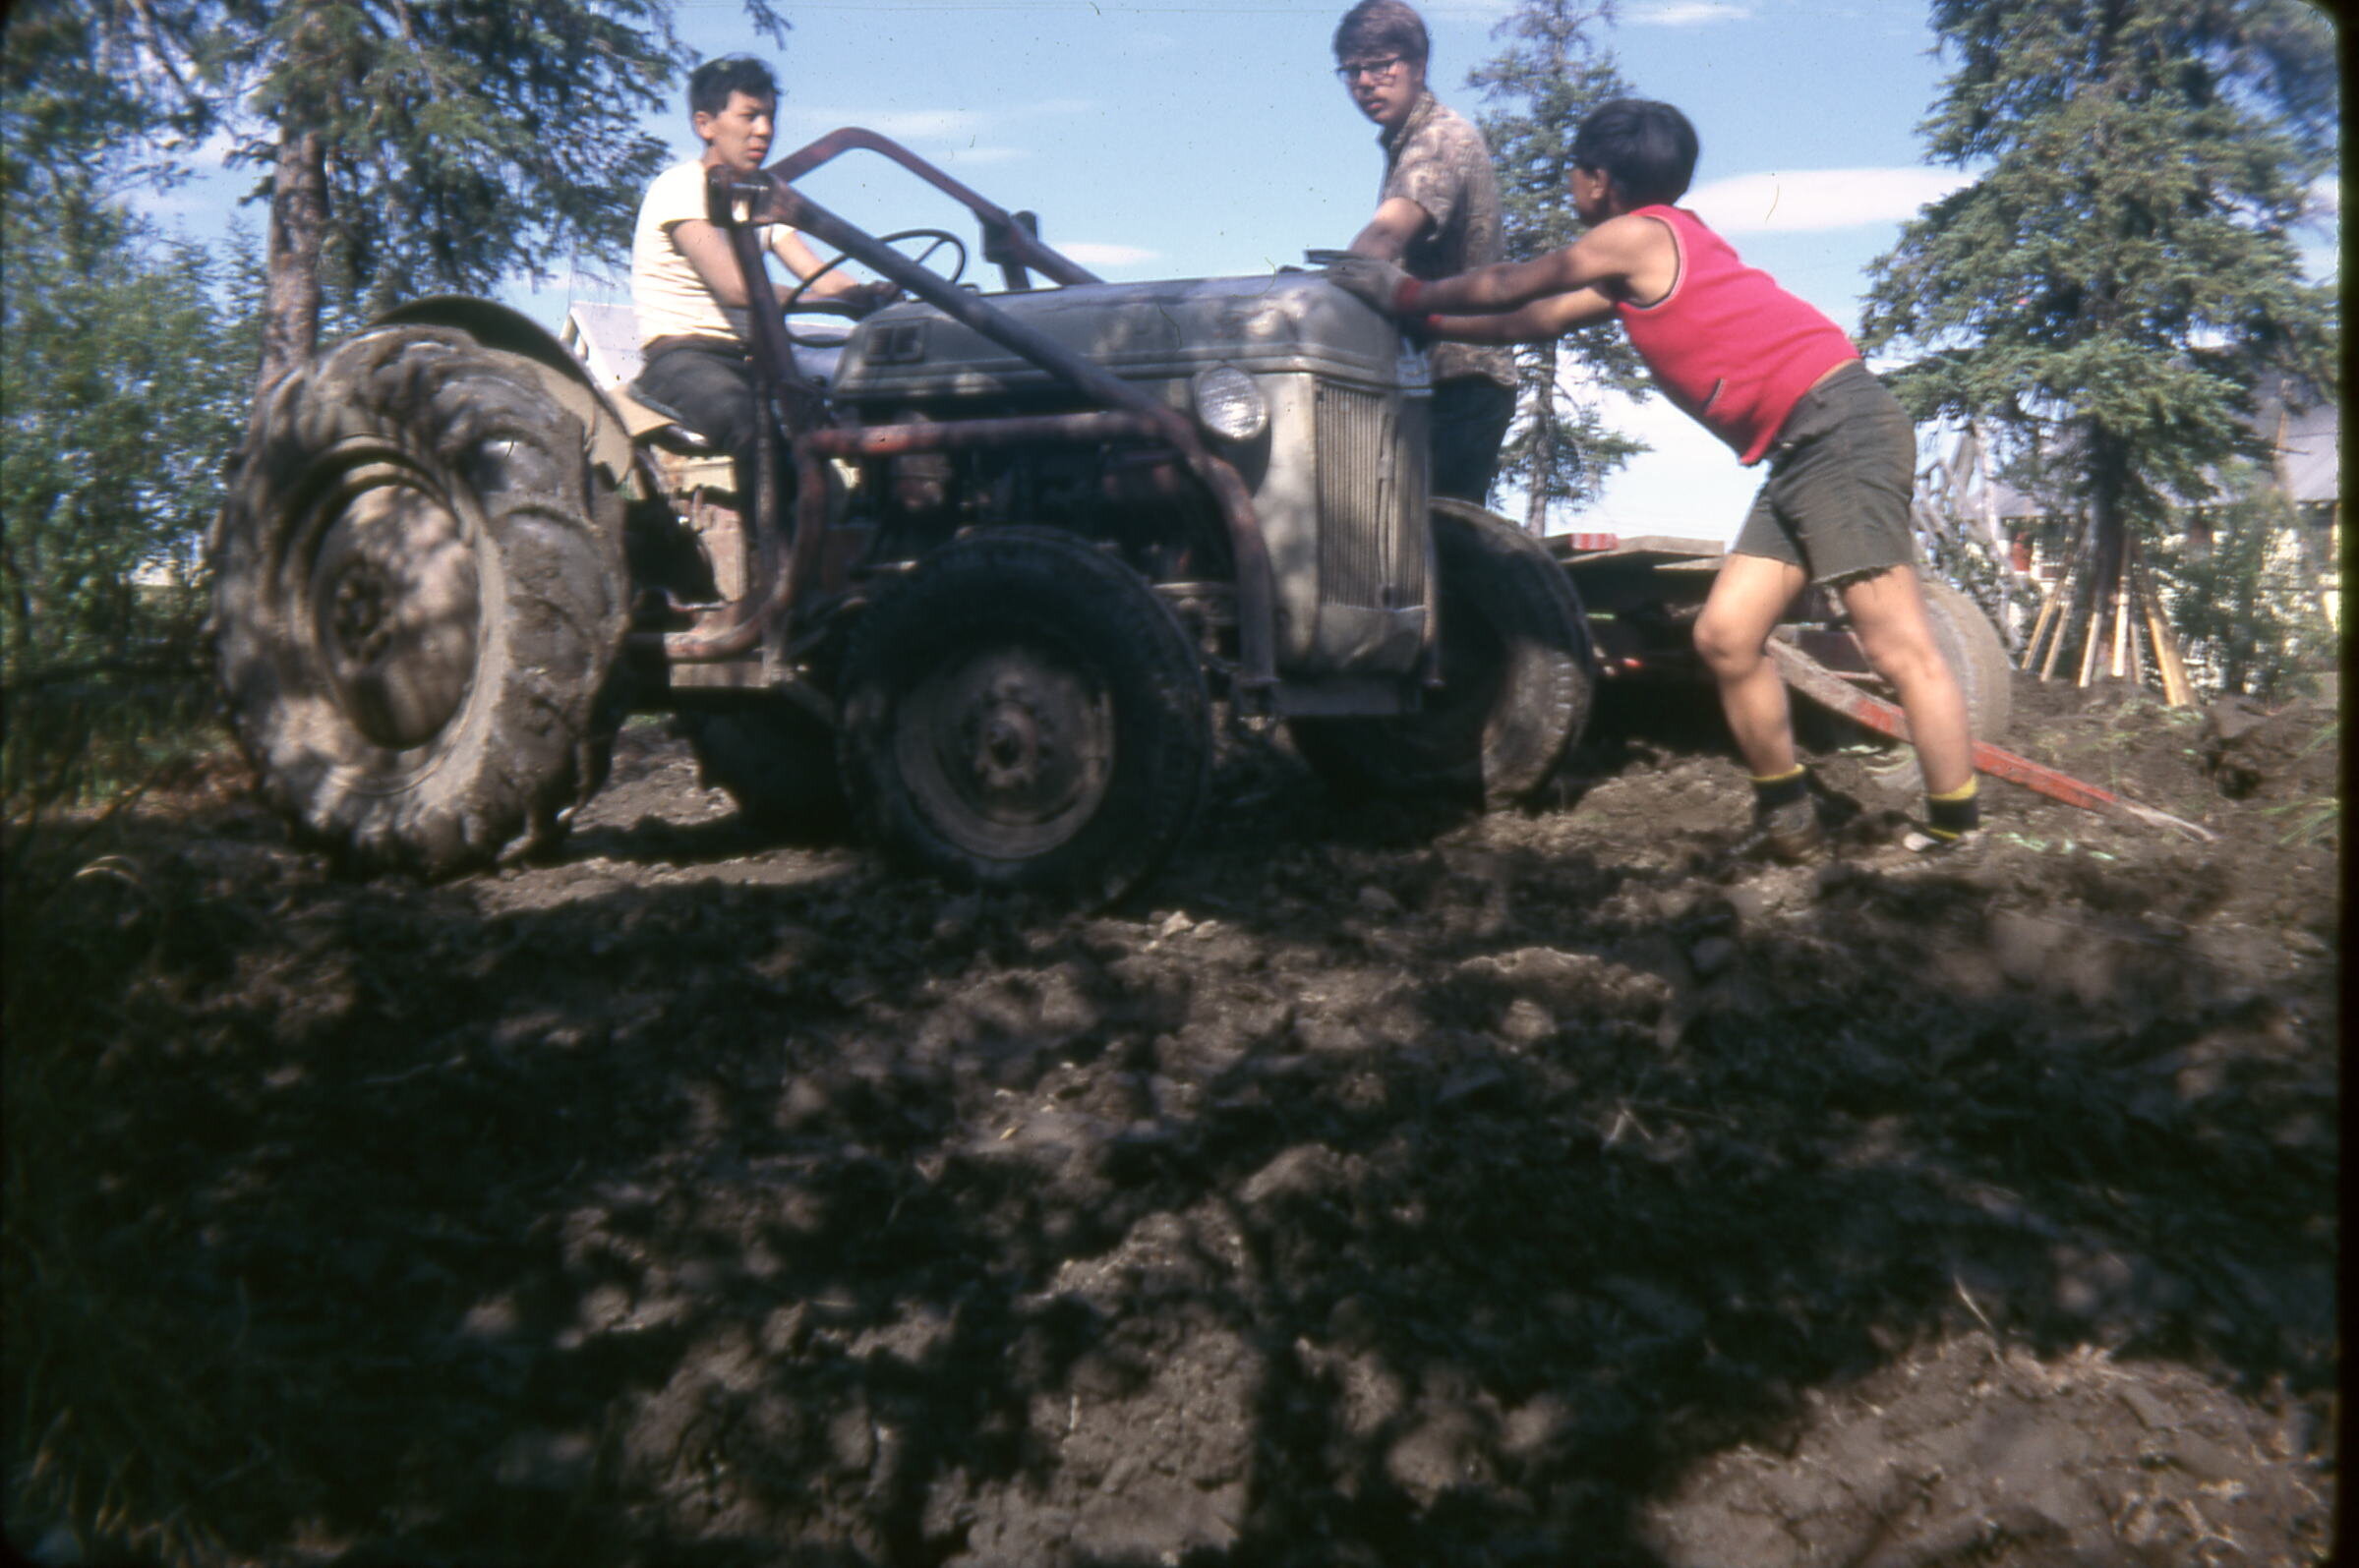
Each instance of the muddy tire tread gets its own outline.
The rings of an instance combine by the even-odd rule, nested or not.
[[[241,448],[212,541],[214,651],[228,714],[267,796],[303,842],[324,848],[346,870],[450,876],[515,858],[553,843],[602,780],[621,706],[611,672],[627,624],[619,495],[592,477],[578,421],[547,396],[532,366],[447,327],[400,326],[364,332],[273,387]],[[303,618],[313,612],[290,565],[313,540],[315,503],[340,477],[371,461],[415,471],[417,487],[447,498],[470,531],[483,600],[474,675],[458,710],[433,738],[407,749],[389,749],[365,736],[342,711],[307,648]]]

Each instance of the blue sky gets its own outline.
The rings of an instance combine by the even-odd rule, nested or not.
[[[1045,238],[1112,280],[1253,273],[1299,261],[1304,248],[1344,245],[1372,210],[1380,166],[1374,132],[1331,78],[1328,40],[1344,0],[820,0],[784,6],[796,27],[782,50],[753,35],[735,0],[687,0],[676,12],[684,38],[707,55],[747,49],[770,58],[783,84],[779,152],[843,123],[863,124],[903,141],[1003,205],[1039,211]],[[1866,268],[1917,207],[1964,177],[1922,164],[1917,131],[1942,80],[1924,6],[1915,0],[1623,0],[1603,38],[1639,93],[1678,103],[1697,125],[1703,152],[1689,201],[1745,255],[1848,327],[1856,327]],[[1610,409],[1614,421],[1658,448],[1619,476],[1598,507],[1555,527],[1724,537],[1741,516],[1758,477],[1659,399]],[[936,222],[968,234],[972,221],[880,160],[856,153],[805,183],[812,198],[872,232]],[[1444,100],[1473,114],[1483,101],[1463,85],[1468,70],[1504,47],[1491,33],[1510,8],[1504,0],[1424,5],[1434,40],[1430,81]],[[507,298],[554,327],[570,299],[622,301],[623,258],[584,259],[608,283],[554,256],[548,284],[512,286]],[[182,189],[161,204],[199,231],[214,230],[237,184],[221,179]],[[681,108],[650,122],[683,158],[699,150]],[[2335,234],[2324,226],[2309,238],[2328,266]]]

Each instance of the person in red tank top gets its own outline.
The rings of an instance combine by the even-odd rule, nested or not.
[[[1729,444],[1746,466],[1768,460],[1769,475],[1721,567],[1695,628],[1695,646],[1714,675],[1736,742],[1752,774],[1756,822],[1742,848],[1789,861],[1813,855],[1824,840],[1806,770],[1798,758],[1784,682],[1764,652],[1770,633],[1805,585],[1822,582],[1839,594],[1870,665],[1897,689],[1928,790],[1924,826],[1908,837],[1912,847],[1954,848],[1979,825],[1966,698],[1936,642],[1917,576],[1909,516],[1915,465],[1914,425],[1836,323],[1740,258],[1694,214],[1673,204],[1688,190],[1699,148],[1691,124],[1671,104],[1622,98],[1593,111],[1574,138],[1570,194],[1587,230],[1575,243],[1541,257],[1423,282],[1386,261],[1351,257],[1327,269],[1329,280],[1441,339],[1484,344],[1546,340],[1606,318],[1620,319],[1667,397]]]

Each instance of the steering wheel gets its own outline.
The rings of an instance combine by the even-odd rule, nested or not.
[[[945,277],[954,286],[963,276],[969,260],[966,244],[953,232],[932,228],[912,228],[880,236],[880,244],[891,246],[921,240],[929,242],[912,258],[915,264],[925,266],[934,255],[948,246],[955,258]],[[833,258],[796,285],[780,307],[783,316],[790,317],[802,310],[820,311],[841,310],[822,299],[805,303],[805,296],[814,284],[852,259],[848,252]],[[803,347],[833,347],[834,341],[799,335],[790,320],[786,328],[790,341]]]

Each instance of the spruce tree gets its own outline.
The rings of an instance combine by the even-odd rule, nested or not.
[[[2076,624],[2087,636],[2120,599],[2133,534],[2153,532],[2172,506],[2209,496],[2208,471],[2236,456],[2263,456],[2264,439],[2249,424],[2256,388],[2273,370],[2325,395],[2333,388],[2336,333],[2331,290],[2306,282],[2289,229],[2303,216],[2310,184],[2330,166],[2333,123],[2330,29],[2295,0],[1936,0],[1931,13],[1943,55],[1957,61],[1923,129],[1933,161],[1983,168],[1976,182],[1929,205],[1874,264],[1861,336],[1866,347],[1913,353],[1892,383],[1917,418],[1981,419],[2018,474],[2087,517],[2090,533]]]
[[[1613,0],[1524,0],[1493,31],[1513,41],[1469,75],[1469,82],[1497,106],[1480,120],[1501,181],[1504,249],[1509,259],[1526,259],[1570,244],[1580,231],[1568,188],[1571,145],[1581,119],[1598,104],[1632,93],[1610,53],[1601,52],[1593,33],[1612,23]],[[1551,504],[1593,501],[1607,477],[1646,444],[1608,429],[1594,404],[1567,383],[1585,374],[1590,380],[1643,396],[1648,386],[1635,354],[1614,322],[1584,327],[1560,339],[1517,347],[1518,416],[1501,458],[1502,477],[1516,475],[1526,491],[1525,527],[1545,534]]]
[[[665,143],[638,128],[641,113],[670,106],[668,86],[691,56],[674,32],[667,0],[27,0],[9,20],[10,72],[102,86],[108,110],[134,132],[190,139],[226,131],[238,161],[265,168],[269,206],[264,344],[258,387],[315,354],[324,303],[368,310],[424,290],[487,291],[507,275],[546,276],[551,259],[619,248],[643,189],[665,159]],[[755,28],[780,42],[788,26],[767,0],[744,0]]]

